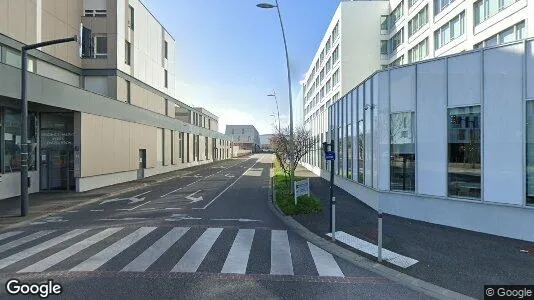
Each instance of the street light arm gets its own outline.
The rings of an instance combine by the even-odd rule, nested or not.
[[[22,51],[25,51],[34,49],[46,46],[63,43],[69,42],[78,41],[78,40],[77,36],[72,36],[74,37],[60,39],[52,40],[34,44],[28,45],[26,45],[22,47]]]

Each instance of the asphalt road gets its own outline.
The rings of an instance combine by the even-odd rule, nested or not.
[[[356,266],[317,247],[302,238],[285,225],[268,207],[270,155],[257,155],[249,158],[231,160],[224,163],[199,169],[191,174],[80,208],[37,220],[23,227],[0,233],[0,277],[4,287],[0,291],[0,298],[7,298],[6,281],[15,278],[24,283],[38,283],[51,279],[62,285],[62,293],[48,299],[121,299],[125,298],[140,299],[269,298],[314,299],[426,299],[424,295]],[[29,295],[20,295],[12,299],[27,299]]]

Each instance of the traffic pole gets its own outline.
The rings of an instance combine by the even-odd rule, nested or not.
[[[381,210],[379,208],[378,215],[378,255],[377,253],[378,262],[382,262],[382,222],[382,218],[383,218]]]

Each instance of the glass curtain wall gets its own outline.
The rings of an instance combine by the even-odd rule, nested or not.
[[[352,132],[353,99],[351,93],[346,95],[347,103],[347,109],[346,116],[347,120],[346,131],[347,135],[346,144],[346,155],[347,167],[346,176],[349,180],[353,178],[353,168],[352,161],[353,157],[352,153],[353,149]]]
[[[534,205],[534,101],[528,101],[526,105],[526,163],[526,197],[527,205]]]
[[[481,141],[480,106],[452,108],[448,109],[448,195],[451,197],[458,197],[480,199],[481,195]]]
[[[341,176],[342,172],[342,138],[343,140],[342,131],[342,111],[341,107],[342,102],[337,100],[336,105],[336,117],[337,139],[336,151],[337,169],[336,175]]]
[[[362,184],[364,183],[365,175],[365,146],[364,123],[364,116],[363,99],[362,94],[358,94],[358,126],[357,131],[358,147],[358,182]]]
[[[390,126],[390,190],[407,191],[415,191],[415,143],[414,112],[391,113]]]
[[[3,137],[4,141],[3,146],[3,169],[5,173],[14,172],[19,172],[21,169],[21,127],[20,112],[21,111],[9,108],[5,108],[3,118]],[[28,166],[29,170],[36,170],[37,142],[37,115],[34,113],[28,113],[28,145],[29,150],[28,157]]]

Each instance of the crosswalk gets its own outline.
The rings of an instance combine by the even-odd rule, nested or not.
[[[61,230],[45,230],[33,232],[15,231],[0,234],[0,273],[30,273],[54,271],[81,272],[89,272],[102,270],[122,272],[145,272],[149,271],[189,273],[202,272],[226,274],[300,275],[311,276],[344,277],[345,275],[334,256],[313,244],[285,230],[272,230],[264,228],[250,229],[191,227],[110,227],[112,228]]]

